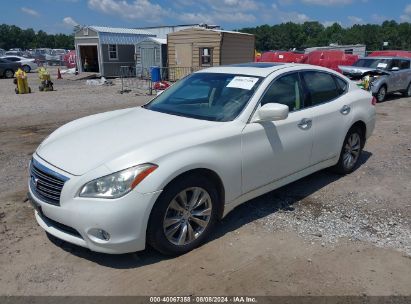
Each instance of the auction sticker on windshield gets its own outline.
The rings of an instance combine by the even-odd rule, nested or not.
[[[387,67],[387,63],[378,63],[377,67],[380,68],[386,68]]]
[[[260,79],[253,77],[235,76],[230,82],[227,86],[227,87],[232,88],[238,88],[247,90],[251,90],[256,83]]]

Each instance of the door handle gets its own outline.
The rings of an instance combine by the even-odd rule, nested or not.
[[[343,115],[345,115],[349,114],[351,109],[350,106],[345,105],[340,109],[340,113]]]
[[[311,119],[307,119],[306,118],[302,119],[298,124],[298,127],[303,130],[307,130],[311,128],[312,124],[312,120]]]

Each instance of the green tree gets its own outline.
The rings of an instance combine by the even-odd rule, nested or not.
[[[50,35],[45,32],[41,30],[37,32],[30,28],[23,30],[16,26],[12,25],[0,24],[0,47],[7,50],[11,48],[20,48],[24,49],[37,48],[57,48],[74,49],[74,36],[62,34]]]

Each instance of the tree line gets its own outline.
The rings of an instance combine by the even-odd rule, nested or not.
[[[300,24],[290,22],[273,25],[264,25],[239,29],[239,31],[254,34],[256,38],[256,48],[258,51],[279,50],[302,49],[315,46],[327,46],[332,43],[339,44],[365,44],[369,51],[383,49],[383,42],[388,42],[388,46],[385,46],[384,49],[411,50],[411,23],[398,23],[395,21],[384,21],[381,25],[375,24],[354,25],[346,28],[337,23],[327,27],[316,21],[311,21]]]
[[[256,47],[257,51],[277,50],[302,49],[314,46],[326,46],[332,43],[341,44],[365,44],[368,50],[382,50],[384,42],[388,42],[387,49],[411,50],[411,23],[406,22],[402,23],[398,23],[395,21],[384,21],[381,25],[375,24],[354,25],[346,28],[337,23],[330,26],[325,26],[319,22],[315,21],[310,21],[300,24],[290,22],[273,25],[264,25],[239,29],[239,31],[254,34],[256,38]],[[11,48],[33,49],[34,48],[55,48],[74,49],[74,36],[63,34],[48,34],[41,30],[37,32],[32,29],[22,29],[14,25],[1,24],[0,27],[0,47],[7,50]]]
[[[0,24],[0,48],[7,50],[14,48],[28,49],[41,48],[53,48],[70,49],[74,49],[74,35],[58,34],[48,34],[41,30],[37,32],[31,28],[25,29],[18,28],[20,27],[13,25]]]

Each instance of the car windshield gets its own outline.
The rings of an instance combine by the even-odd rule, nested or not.
[[[381,69],[386,70],[388,68],[390,61],[390,59],[359,59],[353,66],[370,68]]]
[[[147,109],[164,113],[199,119],[215,121],[230,121],[236,118],[246,105],[262,81],[262,77],[217,73],[195,73],[179,81],[165,91],[148,104],[144,106]]]

